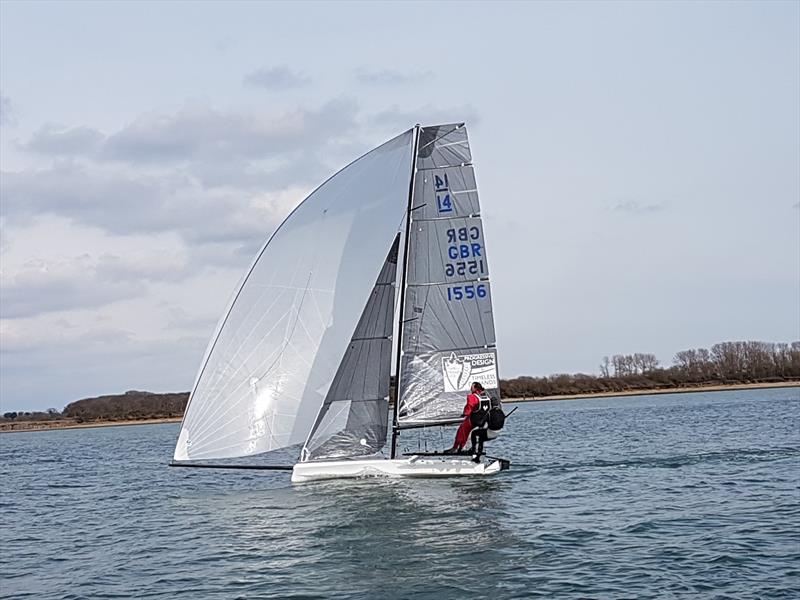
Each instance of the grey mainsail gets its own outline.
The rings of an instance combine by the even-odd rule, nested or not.
[[[462,123],[421,128],[419,136],[413,195],[408,220],[409,234],[404,308],[402,319],[402,353],[400,363],[398,425],[441,423],[460,416],[471,381],[478,381],[491,393],[498,394],[497,359],[487,257],[475,178],[466,129]]]
[[[399,238],[399,234],[392,245],[330,388],[301,455],[302,460],[345,458],[370,455],[379,452],[386,443],[388,408],[392,347],[392,337]]]

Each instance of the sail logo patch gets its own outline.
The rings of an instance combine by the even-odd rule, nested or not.
[[[457,356],[454,351],[448,356],[442,358],[442,368],[445,392],[469,392],[472,382],[476,381],[480,383],[487,389],[497,388],[496,354],[492,353],[483,353]]]

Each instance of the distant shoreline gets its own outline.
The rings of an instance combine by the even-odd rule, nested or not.
[[[570,400],[604,398],[632,396],[658,395],[688,393],[729,391],[774,388],[787,388],[800,387],[800,380],[793,381],[734,384],[729,384],[698,386],[687,386],[664,389],[647,389],[627,390],[616,392],[601,392],[578,394],[542,396],[530,398],[526,397],[503,398],[503,402],[507,404],[516,403],[561,400]]]
[[[633,396],[677,394],[682,393],[712,392],[777,388],[789,388],[800,387],[800,380],[793,381],[761,383],[716,385],[681,387],[665,389],[646,389],[567,395],[544,396],[532,398],[504,398],[504,403],[508,404],[532,402],[607,398]],[[165,417],[163,418],[112,421],[77,422],[72,420],[34,421],[17,421],[0,423],[0,433],[47,431],[67,429],[78,429],[171,423],[179,423],[183,417]]]
[[[6,422],[0,423],[0,433],[30,432],[37,431],[48,431],[66,429],[80,429],[106,427],[158,424],[169,423],[180,423],[183,417],[165,417],[163,418],[141,419],[132,420],[79,422],[72,420],[34,421],[22,421]]]

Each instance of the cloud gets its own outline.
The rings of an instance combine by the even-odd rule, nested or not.
[[[310,78],[304,74],[294,72],[285,66],[279,66],[275,67],[262,67],[250,73],[243,78],[243,84],[249,87],[265,88],[271,90],[284,90],[293,89],[306,86],[311,82]]]
[[[228,35],[218,39],[213,44],[216,51],[222,54],[226,53],[237,44],[236,39],[232,36]]]
[[[105,324],[89,324],[61,318],[43,317],[1,322],[3,376],[0,380],[0,395],[4,409],[43,409],[51,406],[62,407],[72,401],[105,393],[117,393],[126,389],[144,389],[154,391],[184,391],[189,389],[207,341],[206,336],[182,335],[157,339],[144,339],[128,328]]]
[[[228,161],[244,158],[260,159],[284,155],[288,152],[304,148],[313,143],[352,134],[357,129],[356,118],[358,107],[354,101],[343,98],[328,102],[317,109],[301,109],[278,115],[267,115],[225,112],[207,108],[184,109],[173,115],[146,115],[108,138],[103,151],[103,157],[127,162],[158,163],[169,161],[221,158]]]
[[[663,205],[660,203],[645,203],[634,200],[625,200],[627,201],[622,201],[612,206],[611,211],[634,214],[646,214],[656,212],[663,210]]]
[[[415,124],[428,125],[465,122],[468,127],[477,125],[480,120],[475,109],[468,105],[449,108],[441,108],[430,105],[426,105],[415,109],[404,109],[394,106],[369,116],[369,122],[377,126],[388,128],[394,130],[400,130],[407,129]]]
[[[433,75],[431,71],[418,72],[414,73],[407,72],[403,72],[391,69],[371,70],[364,67],[360,67],[354,73],[355,79],[360,83],[368,85],[382,86],[389,85],[400,85],[418,83],[430,79]]]
[[[135,281],[104,281],[99,277],[95,266],[88,255],[51,262],[36,260],[29,261],[24,269],[2,284],[0,291],[0,312],[4,320],[39,315],[52,312],[95,308],[115,301],[140,296],[144,291],[143,285]]]
[[[106,138],[103,133],[90,127],[82,126],[65,129],[52,125],[48,125],[36,131],[25,145],[25,149],[43,154],[54,155],[81,156],[92,156],[98,152]]]
[[[292,188],[279,192],[242,191],[225,189],[207,190],[189,174],[179,173],[137,175],[66,162],[47,169],[3,173],[0,177],[0,194],[3,198],[3,213],[8,225],[21,225],[46,215],[65,217],[75,223],[92,226],[117,235],[176,231],[188,244],[224,242],[251,246],[262,241],[289,210],[303,198],[304,189]]]
[[[189,264],[186,256],[178,254],[166,254],[162,252],[145,254],[147,253],[140,253],[123,257],[118,255],[105,253],[98,257],[95,267],[97,278],[103,281],[117,283],[151,281],[169,281],[174,282],[182,280],[192,274],[188,268]]]
[[[9,97],[0,94],[0,125],[12,125],[16,124],[16,111]]]

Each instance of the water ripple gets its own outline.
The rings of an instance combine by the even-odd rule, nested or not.
[[[800,389],[523,404],[491,451],[513,459],[512,470],[490,479],[440,480],[371,480],[291,486],[285,473],[173,470],[166,467],[177,433],[176,424],[11,434],[0,437],[1,598],[174,598],[421,599],[478,598],[800,598],[800,433]]]

